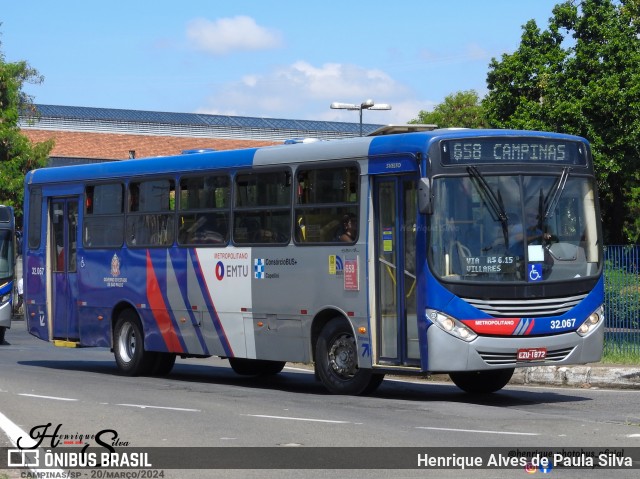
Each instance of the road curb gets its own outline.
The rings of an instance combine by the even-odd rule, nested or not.
[[[581,387],[587,388],[592,387],[600,387],[630,389],[640,389],[640,368],[632,367],[574,366],[538,366],[540,367],[523,368],[517,369],[510,383],[524,385],[551,385]]]

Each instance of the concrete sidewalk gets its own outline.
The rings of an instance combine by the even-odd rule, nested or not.
[[[570,366],[541,366],[516,369],[510,384],[531,385],[548,385],[578,387],[588,388],[592,387],[624,389],[640,389],[640,365],[605,365],[598,363],[597,364]]]

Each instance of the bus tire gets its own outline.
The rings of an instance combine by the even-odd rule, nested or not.
[[[5,340],[5,337],[6,327],[0,327],[0,345],[3,345]]]
[[[458,372],[448,374],[454,384],[464,391],[473,394],[486,394],[495,392],[503,388],[510,380],[514,372],[513,368],[509,369],[488,370],[480,371]]]
[[[150,373],[157,357],[157,353],[145,351],[144,346],[144,337],[141,325],[136,313],[131,310],[124,310],[119,316],[114,331],[114,353],[116,362],[119,369],[122,373],[128,376],[132,376],[145,375]]]
[[[167,376],[172,370],[176,360],[176,354],[172,353],[156,353],[156,357],[153,364],[151,371],[151,375],[156,376]]]
[[[383,374],[374,374],[372,369],[362,369],[358,367],[358,359],[356,342],[350,325],[341,317],[337,317],[328,322],[321,331],[316,344],[315,353],[316,372],[325,387],[333,394],[355,395],[370,394],[378,387],[384,378]]]
[[[242,358],[228,358],[231,367],[236,374],[248,376],[264,376],[275,375],[282,371],[286,363],[282,361],[277,361],[261,360]]]

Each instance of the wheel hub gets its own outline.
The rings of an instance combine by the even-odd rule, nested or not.
[[[328,353],[329,359],[329,364],[335,373],[344,377],[351,377],[356,374],[357,366],[355,342],[351,337],[345,336],[341,336],[334,341]]]
[[[121,330],[119,340],[119,344],[122,358],[127,362],[131,361],[135,354],[136,348],[136,337],[134,329],[130,324],[126,324]]]

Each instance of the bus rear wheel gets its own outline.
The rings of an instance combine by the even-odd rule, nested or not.
[[[157,358],[157,354],[152,352],[145,351],[144,346],[144,338],[141,325],[136,313],[130,310],[127,310],[122,312],[118,318],[114,331],[114,354],[117,365],[120,371],[126,375],[133,376],[144,375],[150,373]]]
[[[235,373],[240,375],[259,376],[264,376],[275,375],[281,372],[286,363],[283,361],[277,361],[261,360],[241,358],[228,358],[230,364]]]
[[[514,372],[513,368],[506,369],[479,371],[459,372],[449,374],[450,377],[454,384],[464,391],[473,394],[486,394],[495,392],[503,388],[510,380]]]
[[[371,369],[362,369],[358,367],[358,359],[356,342],[352,331],[348,323],[342,318],[337,317],[331,320],[324,326],[318,338],[315,351],[316,373],[326,388],[333,394],[358,395],[372,393],[382,382],[384,374],[374,374]]]

